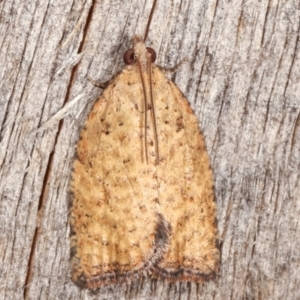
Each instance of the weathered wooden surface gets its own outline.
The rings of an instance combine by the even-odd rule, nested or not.
[[[198,1],[117,1],[39,1],[5,0],[0,2],[0,63],[1,67],[0,106],[1,137],[0,150],[0,259],[0,299],[137,299],[300,299],[300,294],[300,182],[300,57],[299,40],[300,8],[299,1],[237,1],[216,0]],[[146,43],[158,52],[157,64],[170,68],[183,59],[187,59],[172,76],[191,103],[198,116],[205,137],[215,176],[222,258],[220,275],[217,280],[200,285],[190,284],[168,284],[147,281],[128,287],[107,288],[94,295],[79,289],[70,281],[68,209],[67,198],[70,169],[79,128],[93,102],[101,91],[88,81],[88,76],[105,82],[123,67],[122,55],[134,34],[144,34],[154,5]],[[52,121],[37,131],[43,124],[57,113],[67,103],[75,104],[68,107],[62,121]]]

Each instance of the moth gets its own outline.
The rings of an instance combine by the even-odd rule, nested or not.
[[[71,256],[72,280],[81,287],[95,290],[100,287],[121,282],[129,283],[136,279],[147,276],[171,282],[180,281],[200,282],[213,278],[218,271],[220,254],[217,244],[216,207],[214,196],[212,172],[203,137],[198,126],[198,121],[188,102],[175,84],[167,78],[162,70],[154,64],[156,57],[154,49],[147,48],[141,37],[133,37],[133,48],[126,51],[123,57],[127,66],[113,79],[93,106],[82,130],[76,149],[77,154],[73,164],[70,187],[71,191]]]

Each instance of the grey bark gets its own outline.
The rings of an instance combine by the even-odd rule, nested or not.
[[[41,1],[5,0],[0,2],[0,63],[1,67],[0,100],[1,141],[0,146],[0,260],[0,299],[296,299],[300,299],[300,185],[299,180],[300,158],[300,63],[299,39],[300,6],[297,0],[273,1],[210,0],[204,1],[153,1],[85,0]],[[214,172],[222,257],[220,274],[216,280],[199,285],[186,283],[169,284],[147,280],[130,285],[103,289],[94,295],[75,286],[70,279],[68,209],[68,182],[78,133],[91,106],[101,91],[89,81],[88,76],[105,82],[123,68],[122,57],[133,35],[147,33],[147,44],[156,50],[158,55],[157,64],[169,68],[187,58],[187,62],[181,64],[172,78],[187,97],[199,118]]]

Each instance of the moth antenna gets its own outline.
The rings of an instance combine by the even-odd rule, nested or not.
[[[143,89],[144,101],[144,141],[145,157],[147,165],[148,163],[148,156],[147,139],[147,105],[148,107],[147,98],[145,82],[143,75],[141,64],[139,60],[137,60],[140,74]]]
[[[155,165],[158,165],[159,163],[159,156],[158,137],[156,121],[156,117],[154,103],[153,91],[152,72],[152,61],[148,61],[148,71],[149,81],[150,93],[151,111],[151,117],[153,125],[154,134],[155,152]]]

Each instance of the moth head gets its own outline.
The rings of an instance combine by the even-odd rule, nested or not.
[[[131,65],[135,63],[137,61],[139,61],[142,66],[146,65],[149,59],[153,64],[155,62],[156,58],[156,53],[152,48],[148,47],[147,48],[141,38],[135,38],[134,41],[134,47],[129,49],[125,52],[123,57],[126,64]]]

